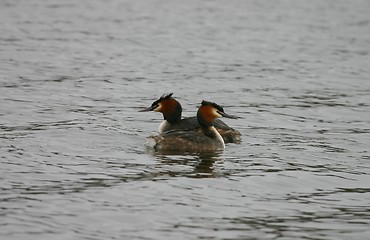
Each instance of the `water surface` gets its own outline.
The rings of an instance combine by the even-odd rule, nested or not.
[[[0,237],[6,239],[313,239],[366,239],[370,234],[370,103],[369,59],[370,39],[370,3],[364,0],[348,1],[197,1],[28,1],[16,0],[0,2],[0,150],[1,154],[0,223]],[[193,116],[203,98],[223,105],[227,113],[243,117],[237,120],[225,119],[226,123],[243,133],[242,144],[227,144],[224,152],[180,154],[157,153],[144,147],[145,137],[155,133],[163,117],[157,113],[139,113],[139,109],[148,106],[161,95],[172,91],[183,106],[185,116]]]

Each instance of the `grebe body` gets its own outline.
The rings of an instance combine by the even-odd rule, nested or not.
[[[160,112],[162,113],[164,118],[163,122],[159,125],[158,132],[163,133],[169,131],[181,130],[184,131],[200,131],[200,126],[197,117],[189,117],[181,119],[182,113],[182,106],[177,100],[172,97],[172,93],[165,95],[153,102],[151,106],[145,109],[141,110],[141,112],[151,111]],[[220,119],[215,119],[213,124],[222,137],[225,143],[240,143],[241,139],[241,135],[239,131],[230,127]]]
[[[149,137],[149,142],[151,142],[151,147],[157,150],[165,150],[188,151],[208,151],[223,150],[225,147],[225,143],[221,135],[213,125],[215,119],[220,117],[233,118],[238,118],[234,116],[229,115],[224,112],[223,108],[216,104],[208,101],[203,101],[201,106],[199,107],[196,118],[200,127],[195,130],[172,130],[166,131],[162,133],[157,136]]]

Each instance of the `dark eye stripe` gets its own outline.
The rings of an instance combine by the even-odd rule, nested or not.
[[[158,108],[159,106],[159,104],[153,104],[152,107],[154,109]]]

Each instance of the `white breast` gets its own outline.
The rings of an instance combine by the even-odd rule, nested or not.
[[[218,132],[214,126],[212,126],[211,125],[210,130],[215,133],[217,141],[221,143],[224,150],[225,147],[225,144],[223,139],[219,132]]]
[[[169,122],[166,120],[165,120],[159,125],[158,132],[161,133],[162,133],[166,131],[170,126]]]

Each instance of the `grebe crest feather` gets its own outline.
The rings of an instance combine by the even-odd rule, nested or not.
[[[160,98],[153,102],[151,106],[145,109],[141,110],[141,112],[150,111],[160,112],[163,114],[164,120],[167,120],[170,124],[175,123],[181,120],[182,108],[181,104],[173,98],[172,97],[173,93],[168,93],[170,94],[165,94],[160,97]]]

